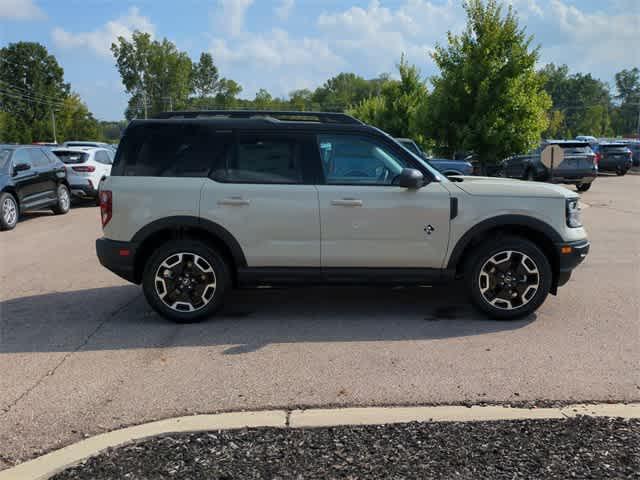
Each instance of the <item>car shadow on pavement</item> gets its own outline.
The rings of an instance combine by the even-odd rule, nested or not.
[[[78,350],[109,350],[189,346],[226,346],[222,354],[233,355],[250,353],[270,344],[310,342],[341,342],[431,340],[489,334],[523,328],[535,320],[535,314],[521,320],[504,322],[487,319],[470,306],[460,284],[447,287],[376,288],[346,287],[238,290],[231,293],[225,307],[216,315],[199,324],[178,325],[160,317],[147,305],[139,287],[131,285],[55,293],[12,299],[0,303],[0,353],[33,352],[70,352]]]

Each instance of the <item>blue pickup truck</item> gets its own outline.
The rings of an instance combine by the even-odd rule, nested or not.
[[[412,139],[406,138],[396,138],[396,141],[412,153],[427,161],[432,166],[444,175],[446,176],[459,175],[472,175],[473,171],[473,167],[472,164],[464,160],[452,160],[436,158],[429,158],[418,146]]]

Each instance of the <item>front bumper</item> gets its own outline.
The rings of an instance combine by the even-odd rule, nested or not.
[[[590,243],[587,239],[557,244],[556,245],[556,249],[559,261],[558,268],[557,286],[561,286],[567,283],[571,276],[572,271],[581,263],[582,263],[588,254],[590,249]]]
[[[100,238],[96,240],[96,253],[101,264],[106,268],[122,278],[133,283],[137,283],[135,275],[135,246],[130,242],[115,241],[107,238]]]

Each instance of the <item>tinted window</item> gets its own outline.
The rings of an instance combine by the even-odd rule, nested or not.
[[[391,185],[395,177],[399,175],[403,168],[411,167],[406,161],[392,152],[386,147],[368,138],[348,135],[322,135],[318,138],[326,184],[377,185]]]
[[[36,167],[43,167],[49,165],[49,161],[41,150],[36,148],[28,149],[32,160],[32,164]]]
[[[627,153],[629,151],[627,147],[623,145],[601,145],[601,149],[602,153],[616,153],[614,154]]]
[[[213,178],[220,181],[239,183],[246,183],[291,184],[302,183],[303,179],[298,142],[290,138],[276,137],[269,135],[240,135],[238,142],[235,155],[229,155],[225,163],[218,165],[214,173]]]
[[[33,167],[33,163],[30,155],[28,149],[19,149],[15,151],[13,158],[13,165],[23,164],[27,164]]]
[[[180,125],[145,125],[128,130],[124,138],[112,171],[112,175],[182,177],[204,177],[208,175],[214,163],[218,163],[227,150],[229,142],[225,140],[226,136],[219,135],[205,126],[184,124]]]
[[[111,161],[109,157],[106,152],[107,151],[96,151],[95,154],[95,161],[102,164],[109,165],[111,164]]]
[[[2,150],[0,150],[0,171],[6,171],[9,165],[11,157],[12,150],[6,149]]]
[[[88,154],[84,152],[72,151],[56,151],[52,152],[65,164],[77,164],[86,162],[88,158]]]

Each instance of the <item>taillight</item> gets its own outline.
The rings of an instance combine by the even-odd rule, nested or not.
[[[602,157],[602,154],[600,153],[596,153],[595,155],[594,162],[595,166],[598,166],[600,161]]]
[[[107,190],[103,190],[99,192],[100,207],[102,227],[104,228],[112,218],[112,192]]]
[[[93,166],[73,166],[72,169],[73,170],[77,172],[93,172],[95,171],[95,167]]]

